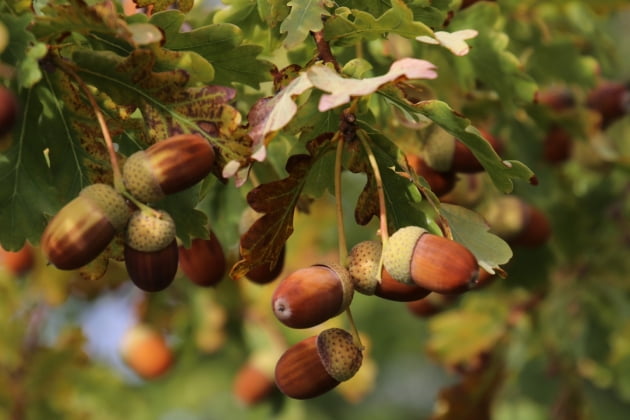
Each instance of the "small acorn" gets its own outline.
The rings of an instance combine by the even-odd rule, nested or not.
[[[564,111],[575,107],[576,103],[575,98],[571,90],[563,86],[553,86],[546,89],[542,90],[536,92],[534,101],[538,104],[549,108],[557,112]]]
[[[471,173],[469,174],[459,174],[453,189],[447,193],[439,197],[440,202],[458,205],[470,209],[475,207],[479,204],[487,190],[484,174],[480,173]]]
[[[483,216],[490,227],[490,231],[503,239],[513,245],[518,245],[534,247],[543,245],[549,238],[551,234],[551,228],[550,223],[546,215],[537,208],[515,196],[501,196],[491,202],[489,206],[483,211]]]
[[[408,163],[413,170],[427,181],[433,193],[439,197],[451,191],[455,185],[456,179],[456,174],[452,171],[443,172],[437,171],[426,164],[426,163],[421,156],[410,154],[407,158]]]
[[[255,405],[261,402],[271,395],[276,388],[273,375],[270,376],[252,362],[248,361],[237,372],[232,388],[234,396],[243,404],[248,407]]]
[[[157,378],[167,372],[173,363],[173,355],[172,351],[167,344],[164,336],[152,327],[144,324],[139,324],[131,327],[125,334],[122,340],[120,349],[122,358],[129,367],[141,377],[148,380]]]
[[[226,260],[222,247],[215,234],[210,230],[208,239],[197,238],[193,240],[189,249],[179,245],[179,265],[184,274],[194,283],[203,287],[209,287],[218,284],[224,276],[226,269]]]
[[[396,281],[408,284],[414,284],[431,291],[445,294],[460,293],[469,289],[474,286],[479,273],[477,260],[469,250],[459,243],[437,235],[427,233],[425,229],[415,226],[408,226],[400,229],[391,236],[383,249],[383,263],[385,268]]]
[[[43,251],[48,260],[58,268],[64,270],[70,270],[77,269],[87,264],[99,255],[111,241],[116,233],[124,228],[130,216],[131,212],[124,199],[113,187],[105,184],[94,184],[84,188],[77,197],[64,206],[50,221],[42,234],[41,245]]]
[[[348,260],[348,270],[351,276],[355,290],[363,294],[370,295],[375,295],[385,299],[396,301],[407,301],[420,299],[431,292],[414,284],[405,284],[394,280],[388,272],[382,266],[380,282],[376,274],[378,270],[382,247],[380,243],[375,241],[362,241],[355,245],[351,251]]]
[[[179,256],[178,248],[175,236],[175,223],[168,213],[162,210],[156,210],[154,214],[141,211],[136,211],[130,218],[126,233],[124,253],[125,259],[125,265],[132,281],[139,288],[148,292],[155,292],[163,290],[171,284],[177,271]]]
[[[18,102],[13,92],[6,87],[0,86],[0,137],[2,137],[11,131],[13,128],[17,119],[18,113]]]
[[[588,108],[592,109],[600,113],[602,117],[602,127],[605,128],[620,118],[627,114],[630,110],[630,90],[626,84],[610,81],[602,83],[594,89],[588,93],[586,104]]]
[[[276,365],[275,372],[276,386],[287,396],[297,399],[305,399],[317,397],[331,390],[340,383],[349,379],[354,376],[361,366],[363,358],[362,351],[354,342],[351,334],[342,329],[336,328],[331,328],[323,331],[316,336],[310,337],[299,342],[291,347],[281,356]]]
[[[453,295],[447,295],[432,293],[425,297],[414,301],[405,302],[407,308],[414,316],[421,318],[427,318],[441,312],[451,304],[456,297]]]
[[[293,328],[308,328],[319,324],[337,315],[346,309],[352,300],[354,289],[348,271],[344,268],[335,264],[315,265],[295,271],[281,281],[276,288],[272,297],[272,308],[275,315],[282,323]]]
[[[187,189],[203,179],[209,174],[214,163],[215,153],[209,142],[199,135],[191,134],[181,134],[159,141],[146,149],[137,152],[128,157],[124,164],[122,171],[124,184],[131,194],[141,201],[147,203],[156,202],[168,195]]]
[[[21,249],[17,251],[7,251],[0,245],[0,267],[3,267],[15,276],[19,276],[29,271],[33,266],[35,258],[33,248],[29,243],[25,243]]]
[[[552,125],[548,130],[543,140],[543,157],[546,162],[553,164],[558,164],[567,161],[571,156],[573,145],[573,140],[571,134],[564,128],[558,125]]]
[[[436,128],[429,136],[424,144],[422,156],[427,165],[436,171],[441,172],[475,173],[484,171],[484,168],[471,151],[464,143],[457,139],[441,128]],[[498,154],[501,148],[501,144],[498,139],[485,130],[479,130],[482,138],[488,142]]]

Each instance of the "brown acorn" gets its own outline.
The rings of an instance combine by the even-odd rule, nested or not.
[[[16,121],[18,113],[18,103],[14,93],[6,87],[0,86],[0,137],[2,137],[11,131],[12,131]]]
[[[494,233],[509,243],[515,245],[534,247],[543,245],[549,238],[551,234],[551,228],[550,223],[546,215],[537,208],[515,196],[502,196],[492,201],[488,207],[484,209],[483,216],[490,227],[490,231]]]
[[[155,292],[163,290],[171,284],[177,271],[179,256],[178,248],[175,236],[175,224],[171,217],[164,211],[160,210],[152,214],[147,212],[139,211],[135,212],[130,219],[126,234],[124,251],[125,265],[132,281],[139,288],[148,292]]]
[[[421,156],[410,154],[407,158],[408,163],[415,172],[426,180],[434,194],[438,196],[441,196],[449,192],[455,186],[456,178],[455,172],[451,171],[443,172],[439,172],[428,166]]]
[[[560,86],[554,86],[543,90],[537,91],[534,100],[537,104],[547,107],[557,112],[566,110],[575,107],[576,102],[573,93],[568,88]]]
[[[215,234],[210,230],[209,234],[211,238],[207,239],[196,238],[192,242],[189,249],[179,245],[179,265],[184,274],[194,283],[203,287],[209,287],[218,284],[224,276],[226,269],[226,259],[222,247]]]
[[[196,134],[180,134],[160,141],[147,148],[131,155],[125,162],[123,168],[123,182],[130,193],[142,202],[149,203],[158,201],[166,196],[189,188],[207,176],[213,167],[215,155],[212,147],[208,141]]]
[[[484,171],[484,168],[471,151],[464,143],[457,139],[441,128],[436,128],[429,136],[425,142],[423,149],[423,158],[425,163],[435,171],[442,172],[475,173]],[[481,137],[488,142],[498,154],[502,148],[500,141],[488,132],[480,129]]]
[[[355,290],[363,294],[370,295],[375,295],[385,299],[396,301],[407,301],[420,299],[431,292],[414,284],[405,284],[394,280],[388,272],[381,265],[381,276],[379,280],[376,274],[378,270],[382,248],[381,243],[374,241],[363,241],[355,245],[351,250],[348,261],[348,270],[351,276]]]
[[[459,174],[456,181],[453,189],[447,193],[439,197],[441,202],[446,203],[453,204],[468,208],[474,208],[482,199],[486,190],[486,183],[484,178],[484,174],[478,173],[471,173],[469,174]]]
[[[291,347],[281,356],[276,365],[275,374],[276,386],[287,396],[297,399],[306,399],[316,397],[330,391],[340,383],[349,379],[354,376],[361,366],[363,358],[362,351],[354,342],[351,334],[339,328],[332,328],[322,331],[319,335],[310,337],[299,342]]]
[[[337,315],[346,309],[352,300],[354,289],[348,271],[344,268],[335,264],[315,265],[295,271],[281,281],[276,288],[272,297],[272,308],[275,315],[282,323],[293,328],[308,328],[319,324]]]
[[[460,293],[473,287],[478,277],[478,263],[473,254],[464,246],[456,242],[443,237],[427,233],[425,229],[414,226],[407,226],[396,231],[389,239],[383,250],[383,263],[385,268],[396,281],[408,284],[414,284],[431,291],[445,294]]]
[[[3,267],[14,275],[19,276],[29,271],[34,266],[35,258],[33,248],[29,243],[25,243],[21,249],[17,251],[7,251],[0,245],[0,267]]]
[[[414,315],[420,318],[428,318],[444,310],[455,298],[453,295],[445,295],[434,293],[432,293],[425,297],[414,301],[405,302],[407,309]]]
[[[572,150],[573,142],[572,137],[568,131],[559,125],[552,125],[548,130],[543,140],[543,157],[545,161],[554,164],[565,162],[570,158]]]
[[[593,90],[589,92],[586,103],[588,108],[592,109],[600,113],[602,117],[602,127],[605,128],[618,119],[627,114],[630,109],[630,91],[627,85],[622,83],[608,81],[602,83]]]
[[[162,375],[168,371],[173,363],[173,354],[163,335],[150,325],[138,324],[130,328],[125,334],[121,343],[120,349],[122,357],[126,364],[135,372],[144,379],[154,379]]]
[[[253,363],[247,361],[239,370],[236,375],[233,385],[233,394],[240,402],[249,407],[259,403],[268,397],[276,388],[273,377],[269,377],[266,373]]]
[[[117,231],[122,230],[130,217],[131,212],[122,196],[111,186],[104,184],[94,184],[84,188],[77,197],[64,206],[50,221],[42,234],[41,245],[43,251],[48,260],[58,268],[64,270],[77,269],[87,264],[99,255],[112,240]]]

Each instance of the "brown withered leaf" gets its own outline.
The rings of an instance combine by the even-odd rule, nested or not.
[[[283,179],[260,185],[249,192],[247,196],[248,203],[252,209],[259,213],[263,213],[241,237],[240,246],[240,254],[242,259],[235,264],[230,272],[230,276],[235,279],[239,279],[246,275],[252,268],[267,264],[271,269],[276,264],[285,243],[293,231],[293,219],[295,210],[304,200],[301,194],[307,180],[309,172],[317,160],[325,154],[334,149],[331,141],[332,135],[328,133],[309,142],[308,146],[309,154],[292,155],[285,166],[289,176]]]
[[[153,12],[156,12],[165,10],[172,6],[174,6],[183,12],[187,12],[191,10],[194,5],[194,0],[133,0],[137,7],[143,7],[152,6]]]
[[[496,363],[488,368],[475,371],[464,375],[461,382],[452,386],[443,389],[439,392],[435,407],[434,413],[430,420],[485,420],[491,418],[491,410],[493,400],[500,386],[503,377],[501,367]]]

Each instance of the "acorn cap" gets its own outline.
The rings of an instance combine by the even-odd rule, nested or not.
[[[381,243],[374,241],[362,241],[355,245],[351,251],[348,260],[348,271],[351,277],[355,290],[366,295],[373,295],[378,283],[378,271],[382,248]]]
[[[390,237],[383,249],[383,264],[388,273],[397,281],[408,284],[413,284],[410,270],[413,253],[418,240],[427,230],[416,226],[408,226],[399,229]]]
[[[362,352],[354,342],[352,335],[343,329],[337,328],[331,328],[323,331],[317,336],[317,349],[325,369],[331,377],[340,382],[345,381],[353,377],[360,367],[362,362]]]
[[[129,220],[126,235],[126,243],[132,248],[138,251],[147,252],[153,252],[163,249],[171,243],[175,238],[176,230],[175,223],[171,216],[164,210],[155,210],[155,214],[142,211],[135,211]]]
[[[131,215],[131,211],[127,205],[122,195],[117,192],[114,188],[106,184],[98,183],[83,188],[79,194],[80,197],[85,197],[94,203],[98,207],[113,226],[115,230],[120,231],[125,227]]]
[[[161,188],[146,151],[142,150],[132,154],[126,160],[123,166],[124,181],[125,187],[129,190],[131,194],[139,200],[145,203],[150,203],[158,201],[165,197],[165,194]]]

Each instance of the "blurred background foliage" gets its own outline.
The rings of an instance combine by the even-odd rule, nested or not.
[[[502,0],[478,3],[449,15],[448,31],[472,28],[479,30],[468,56],[456,57],[434,47],[395,36],[362,42],[362,57],[372,65],[374,74],[383,74],[393,59],[410,55],[436,63],[441,77],[426,83],[426,90],[502,140],[502,158],[521,160],[537,174],[538,186],[517,182],[515,194],[542,211],[550,220],[553,235],[542,247],[513,246],[514,257],[504,268],[508,276],[456,298],[430,297],[433,308],[418,315],[405,304],[356,294],[351,308],[368,348],[364,364],[356,377],[327,394],[309,401],[292,401],[274,390],[252,406],[239,401],[233,388],[239,369],[253,360],[267,373],[283,347],[322,329],[290,330],[274,320],[269,304],[276,282],[262,286],[225,277],[214,289],[199,288],[179,273],[174,284],[163,293],[145,294],[132,287],[121,264],[112,261],[105,277],[94,281],[48,266],[35,246],[28,270],[0,267],[0,417],[15,419],[243,419],[471,419],[526,420],[549,419],[625,419],[630,408],[630,211],[630,118],[623,116],[602,125],[602,116],[587,106],[587,95],[606,81],[626,83],[630,75],[630,8],[626,1],[568,1]],[[326,192],[312,203],[308,214],[297,212],[281,278],[297,268],[336,258],[337,234],[334,198]],[[221,10],[211,2],[200,2],[187,17],[193,27],[210,22],[231,22],[241,26],[247,39],[264,47],[262,56],[276,63],[289,62],[304,64],[312,57],[309,47],[279,53],[282,35],[263,32],[254,0],[226,0]],[[207,192],[198,207],[208,218],[231,264],[238,258],[238,227],[247,191],[212,179],[195,188]],[[142,378],[122,360],[121,350],[126,332],[140,322],[157,330],[172,353],[172,364],[157,378]],[[363,175],[343,174],[344,202],[348,244],[375,237],[376,223],[358,227],[353,218],[354,206],[366,179]],[[280,133],[269,146],[269,160],[253,170],[262,182],[284,175],[285,158],[294,152],[295,133]],[[476,191],[462,187],[463,195],[451,199],[481,212],[500,197],[485,175],[478,175]],[[569,132],[571,148],[559,162],[545,158],[546,135],[556,125]],[[556,107],[524,100],[533,85],[539,93],[557,89],[571,94],[572,105]],[[408,153],[416,153],[417,133],[380,120],[382,130]],[[260,92],[241,83],[238,107],[246,109]],[[432,2],[417,0],[405,2],[420,18]],[[339,61],[348,62],[357,51],[333,47]],[[360,8],[360,1],[338,1],[337,5]],[[325,325],[345,325],[345,319],[333,319]],[[376,2],[368,2],[378,16]]]

